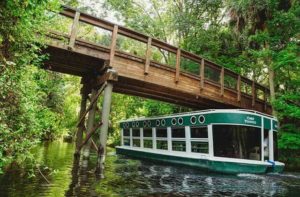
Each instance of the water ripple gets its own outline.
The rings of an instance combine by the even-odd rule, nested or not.
[[[40,147],[36,150],[37,160],[53,169],[57,172],[50,175],[46,170],[45,172],[51,183],[47,184],[45,180],[36,172],[36,177],[28,178],[22,169],[11,169],[5,174],[0,177],[0,196],[20,196],[24,197],[29,196],[39,196],[43,197],[54,196],[142,196],[214,196],[299,196],[300,190],[300,173],[295,173],[272,174],[262,175],[247,174],[229,175],[224,175],[204,172],[199,170],[184,167],[145,161],[141,161],[116,155],[113,149],[108,153],[105,169],[105,174],[106,178],[102,180],[98,180],[94,173],[95,165],[97,157],[94,153],[91,157],[87,168],[82,167],[82,163],[73,160],[74,145],[58,142],[54,142]]]

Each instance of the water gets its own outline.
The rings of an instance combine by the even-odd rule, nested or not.
[[[51,183],[49,185],[37,171],[35,177],[29,178],[27,173],[17,168],[10,169],[6,174],[0,176],[0,196],[20,196],[24,197],[29,196],[55,197],[64,196],[300,196],[300,173],[291,173],[260,175],[247,174],[229,175],[224,175],[208,173],[182,166],[172,166],[145,161],[129,159],[123,156],[116,156],[112,148],[108,154],[105,172],[106,179],[100,180],[95,176],[94,172],[96,156],[92,155],[88,168],[84,168],[73,160],[74,145],[60,142],[54,142],[38,147],[35,151],[36,160],[48,166],[52,170],[42,169]]]

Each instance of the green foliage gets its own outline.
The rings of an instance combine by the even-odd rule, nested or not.
[[[60,103],[59,94],[60,84],[57,79],[52,83],[48,83],[47,79],[54,79],[57,75],[45,71],[41,71],[37,68],[46,57],[39,54],[43,46],[43,35],[48,17],[45,13],[45,9],[56,9],[57,1],[43,1],[35,0],[17,1],[9,0],[0,2],[0,75],[0,154],[0,169],[12,161],[20,163],[27,159],[32,159],[31,155],[29,151],[40,139],[49,137],[49,134],[58,129],[59,127],[57,114],[61,113],[59,107]],[[36,33],[41,34],[38,37]]]

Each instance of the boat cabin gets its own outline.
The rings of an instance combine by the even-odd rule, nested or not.
[[[156,160],[160,160],[163,155],[164,160],[173,160],[172,156],[181,159],[183,164],[185,163],[184,158],[189,159],[198,159],[210,161],[249,164],[264,164],[266,168],[270,165],[274,167],[278,159],[277,138],[277,128],[278,122],[274,117],[253,111],[245,110],[207,110],[158,117],[131,119],[121,122],[121,146],[117,148],[117,152],[125,153],[135,151],[135,156],[138,152],[144,154],[150,153],[149,158],[156,157]],[[216,170],[211,165],[205,166],[199,166],[212,170]],[[283,163],[277,162],[280,167]]]

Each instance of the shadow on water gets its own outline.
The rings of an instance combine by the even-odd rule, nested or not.
[[[299,196],[300,192],[300,173],[291,173],[260,175],[247,174],[229,175],[224,175],[208,173],[187,167],[181,166],[172,166],[146,161],[136,160],[116,155],[113,149],[110,149],[107,158],[105,169],[105,179],[100,180],[96,178],[94,172],[97,158],[96,155],[91,155],[88,167],[83,167],[82,161],[73,158],[74,147],[73,144],[58,142],[52,142],[39,147],[34,150],[36,159],[52,169],[52,173],[49,174],[47,170],[43,170],[52,184],[48,184],[37,172],[35,177],[30,178],[20,169],[16,168],[8,170],[4,175],[0,176],[0,197],[11,196],[69,196]]]

